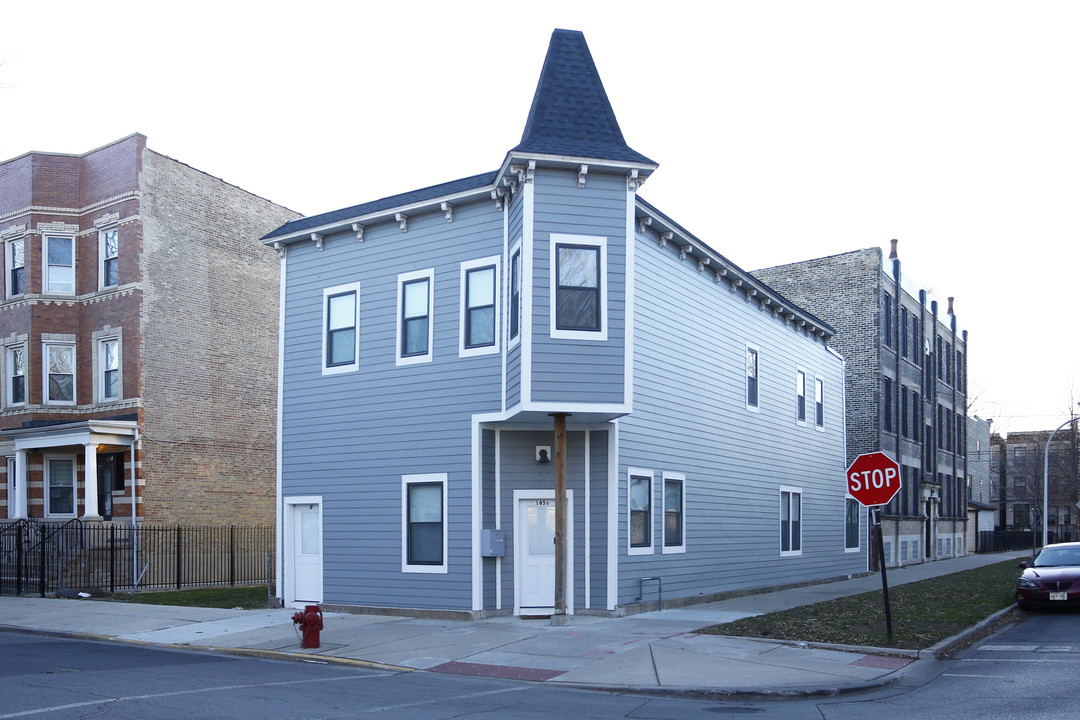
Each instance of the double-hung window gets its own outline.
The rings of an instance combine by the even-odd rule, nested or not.
[[[759,358],[758,349],[751,346],[747,346],[746,351],[745,363],[746,383],[746,405],[748,409],[757,410],[759,405]]]
[[[780,487],[780,547],[782,556],[793,555],[800,555],[802,551],[801,542],[801,489],[796,488]]]
[[[432,325],[433,305],[433,289],[434,269],[419,271],[398,275],[398,292],[397,365],[404,365],[431,361],[432,355],[433,329]]]
[[[805,423],[806,419],[806,379],[805,372],[801,370],[797,370],[796,375],[797,416],[797,423]]]
[[[823,380],[820,378],[815,378],[815,421],[816,427],[820,429],[824,427],[824,395]]]
[[[45,456],[45,498],[46,504],[45,513],[46,517],[74,517],[76,513],[75,482],[75,462],[73,457],[67,456]]]
[[[25,239],[19,238],[8,243],[5,255],[7,270],[7,297],[14,297],[26,293],[25,282]]]
[[[351,283],[323,289],[322,375],[326,375],[358,370],[359,338],[358,328],[360,283]]]
[[[25,345],[18,345],[7,348],[5,361],[6,369],[6,405],[11,406],[26,404],[27,372],[27,354]]]
[[[685,475],[665,472],[663,476],[664,496],[664,530],[663,553],[680,553],[685,552]]]
[[[499,285],[498,256],[461,263],[460,336],[459,355],[463,357],[498,352],[499,306],[497,292]]]
[[[845,550],[851,551],[860,549],[860,504],[854,499],[849,498],[845,500]]]
[[[73,237],[44,236],[45,256],[43,286],[46,293],[73,295],[75,291],[75,243]]]
[[[118,285],[118,259],[119,255],[118,228],[114,227],[99,231],[99,290]]]
[[[652,471],[630,468],[628,474],[628,502],[629,554],[647,554],[653,552],[652,511],[652,487],[653,475]]]
[[[552,268],[551,307],[551,323],[550,332],[552,338],[602,340],[607,340],[606,238],[552,234],[551,239]]]
[[[446,554],[447,532],[446,518],[447,474],[421,474],[402,476],[402,572],[447,573],[447,559]]]
[[[511,253],[510,261],[509,296],[509,337],[511,341],[516,340],[520,335],[521,310],[522,266],[522,252],[519,244]]]
[[[100,341],[99,347],[100,379],[100,400],[114,400],[120,398],[120,374],[119,341],[113,338]]]
[[[44,343],[45,379],[44,395],[47,404],[74,404],[76,396],[75,377],[75,344],[62,343]]]

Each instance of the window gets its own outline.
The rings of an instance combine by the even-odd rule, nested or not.
[[[757,409],[759,404],[759,378],[758,349],[747,345],[746,352],[746,404],[749,409]]]
[[[648,470],[639,470],[631,468],[629,472],[628,493],[629,530],[630,554],[652,553],[652,530],[651,503],[653,472]]]
[[[945,352],[944,354],[946,366],[945,379],[947,384],[952,385],[953,383],[953,351],[951,343],[947,342],[945,344]]]
[[[824,428],[824,399],[823,380],[820,378],[815,378],[815,393],[816,399],[815,416],[815,420],[817,428]]]
[[[918,443],[920,440],[920,427],[921,427],[919,394],[911,390],[911,429],[912,439]]]
[[[780,488],[780,546],[782,555],[801,555],[801,490],[796,488]]]
[[[883,332],[883,340],[886,347],[893,347],[892,332],[892,297],[887,293],[883,293],[883,320],[882,324]]]
[[[118,339],[108,339],[100,342],[99,348],[100,378],[100,399],[105,400],[116,399],[120,398],[119,343]]]
[[[8,275],[7,297],[13,297],[25,293],[25,267],[24,240],[20,238],[8,243],[6,255]]]
[[[358,370],[359,366],[358,357],[359,348],[358,315],[359,283],[352,283],[323,289],[322,375],[326,375]]]
[[[855,500],[849,498],[845,500],[845,550],[858,550],[860,546],[860,504]]]
[[[397,365],[403,365],[431,361],[432,355],[433,328],[431,318],[433,311],[433,301],[431,289],[433,284],[434,269],[415,272],[398,275],[398,298],[399,316],[398,320]]]
[[[75,502],[75,460],[70,457],[56,457],[46,456],[45,460],[46,510],[46,516],[53,517],[74,517],[76,513]]]
[[[70,237],[63,237],[45,236],[45,256],[44,277],[43,282],[44,292],[51,293],[73,295],[75,291],[75,270],[74,239]]]
[[[938,380],[944,380],[944,368],[943,345],[943,339],[939,334],[936,339],[937,373]]]
[[[685,531],[684,527],[685,509],[685,475],[672,473],[663,473],[664,491],[664,532],[663,553],[670,553],[685,552]]]
[[[445,518],[447,483],[447,474],[424,474],[420,475],[405,475],[402,479],[403,527],[402,568],[403,572],[447,573],[446,547],[447,533]]]
[[[71,344],[44,344],[45,364],[45,382],[44,395],[47,403],[56,404],[73,404],[75,400],[75,346]]]
[[[26,348],[23,344],[22,346],[8,347],[6,355],[6,402],[7,406],[26,404],[27,361]]]
[[[913,359],[917,361],[917,364],[922,364],[918,356],[920,355],[921,349],[919,343],[919,317],[912,313],[910,322],[911,334],[911,354]]]
[[[905,387],[901,387],[901,407],[900,420],[901,424],[900,428],[901,436],[907,438],[909,433],[908,412],[908,389]]]
[[[606,263],[606,238],[552,234],[551,239],[553,266],[551,295],[552,299],[550,332],[552,338],[602,340],[607,340],[605,271]]]
[[[467,356],[498,352],[498,336],[499,318],[497,297],[498,279],[498,257],[490,257],[461,264],[460,333],[459,355]]]
[[[901,356],[905,358],[909,356],[908,313],[901,311],[900,316],[901,324],[900,328],[901,348]]]
[[[797,413],[797,421],[800,423],[805,423],[806,417],[806,397],[805,374],[802,370],[797,370],[796,377]]]
[[[521,249],[519,245],[511,254],[510,267],[510,283],[509,296],[510,300],[509,315],[509,335],[512,340],[518,338],[520,331],[522,264]]]
[[[118,285],[118,228],[113,227],[99,231],[99,290]]]
[[[892,432],[892,380],[886,376],[883,380],[883,402],[882,407],[883,429],[886,432]]]

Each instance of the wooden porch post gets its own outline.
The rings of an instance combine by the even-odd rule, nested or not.
[[[554,611],[551,624],[564,624],[566,620],[566,589],[565,584],[567,567],[566,538],[567,519],[566,514],[567,503],[566,498],[567,467],[566,452],[566,422],[567,414],[557,413],[552,415],[554,419],[555,504],[555,588]]]

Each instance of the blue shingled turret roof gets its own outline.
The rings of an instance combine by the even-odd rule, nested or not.
[[[650,164],[657,164],[632,149],[626,144],[583,34],[579,31],[556,29],[552,35],[521,142],[511,153],[555,155]]]

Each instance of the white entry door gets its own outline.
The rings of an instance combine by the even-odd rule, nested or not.
[[[321,505],[317,503],[291,504],[291,551],[292,562],[291,601],[297,603],[317,603],[322,602],[323,583],[322,558]]]
[[[515,547],[517,599],[515,603],[518,615],[554,611],[555,595],[555,506],[554,493],[549,491],[519,491],[517,499],[517,512],[515,532]],[[573,558],[572,533],[572,500],[568,499],[567,553],[568,557],[567,580],[567,612],[573,612],[571,573],[570,568]]]

